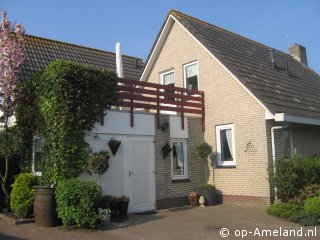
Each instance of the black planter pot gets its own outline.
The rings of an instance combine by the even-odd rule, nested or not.
[[[127,212],[128,210],[129,201],[120,201],[119,208],[119,219],[123,220],[128,218]]]
[[[116,153],[118,150],[121,144],[121,141],[115,140],[110,140],[108,144],[111,151],[114,157],[116,154]]]
[[[55,189],[54,188],[46,187],[36,187],[36,191],[34,205],[34,215],[36,224],[42,227],[50,227],[57,226],[58,224],[58,219],[56,211],[56,204],[55,195],[54,196]]]
[[[212,206],[216,204],[217,200],[217,196],[216,189],[209,189],[207,190],[202,190],[202,196],[205,198],[206,202],[206,206]]]
[[[119,215],[120,201],[116,200],[117,201],[111,201],[110,205],[111,215],[111,220],[117,221],[118,219],[119,221]]]

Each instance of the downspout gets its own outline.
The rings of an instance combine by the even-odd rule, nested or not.
[[[274,130],[281,129],[285,129],[290,127],[287,125],[285,126],[275,126],[271,128],[271,136],[272,146],[272,150],[273,166],[273,170],[275,173],[275,166],[276,156],[275,141],[274,134]],[[275,192],[275,194],[277,190],[275,186],[274,188]],[[276,194],[274,195],[275,199],[277,199]]]

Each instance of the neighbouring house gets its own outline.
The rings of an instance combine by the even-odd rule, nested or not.
[[[214,183],[221,194],[224,202],[252,203],[266,205],[274,200],[274,189],[269,179],[268,172],[273,166],[272,162],[279,158],[308,157],[320,154],[320,76],[308,67],[306,49],[300,45],[295,45],[289,48],[289,54],[277,50],[177,11],[171,10],[166,19],[151,50],[140,80],[147,82],[203,91],[205,100],[205,132],[189,127],[188,142],[192,138],[199,142],[207,142],[214,147],[215,154],[209,167],[211,172],[207,183]],[[188,153],[182,165],[186,165],[187,172],[175,171],[175,162],[167,163],[163,162],[160,157],[156,157],[156,193],[157,205],[168,204],[176,204],[180,197],[184,196],[194,189],[194,181],[200,182],[198,174],[203,174],[203,169],[198,169],[200,164],[193,161],[194,154]],[[170,141],[174,144],[184,142],[184,138],[177,139],[171,137]],[[195,148],[187,143],[187,148]]]
[[[20,80],[25,80],[33,74],[43,69],[51,62],[58,59],[61,59],[73,61],[83,64],[87,64],[94,67],[101,68],[106,68],[116,70],[116,54],[112,52],[86,47],[45,38],[28,35],[26,35],[25,49],[26,53],[26,58],[21,67],[20,76]],[[142,59],[125,55],[122,56],[123,62],[123,68],[124,76],[129,79],[138,80],[143,69],[144,63]]]

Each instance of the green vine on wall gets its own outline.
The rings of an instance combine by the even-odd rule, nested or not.
[[[22,87],[21,91],[28,91],[32,90],[36,93],[33,97],[28,95],[22,95],[19,102],[20,106],[17,115],[17,125],[19,126],[21,135],[25,140],[29,138],[29,143],[35,133],[41,134],[43,140],[41,156],[43,171],[43,182],[48,184],[61,179],[77,177],[85,168],[90,150],[88,144],[84,141],[85,132],[91,129],[96,121],[98,121],[106,106],[117,100],[117,79],[116,74],[112,71],[95,69],[91,67],[63,60],[57,60],[48,65],[40,74],[30,79],[31,83],[25,83],[27,89]],[[32,112],[27,116],[22,113],[29,107]],[[30,148],[25,141],[25,151]],[[26,124],[26,127],[21,126],[22,123]],[[28,106],[32,103],[33,107]],[[31,120],[35,118],[38,120]]]

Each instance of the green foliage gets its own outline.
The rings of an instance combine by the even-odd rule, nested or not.
[[[99,215],[97,210],[99,202],[102,196],[102,191],[100,187],[94,182],[90,182],[84,181],[77,179],[67,179],[59,182],[55,192],[57,203],[57,211],[58,215],[62,220],[63,226],[77,225],[79,227],[83,227],[92,228],[96,226],[99,220]]]
[[[306,200],[304,206],[304,210],[306,214],[312,217],[314,217],[318,219],[320,219],[320,197],[314,197]]]
[[[215,189],[215,186],[211,184],[204,184],[200,186],[201,191],[202,190],[206,190]]]
[[[57,60],[48,65],[42,72],[34,76],[24,84],[21,85],[21,96],[18,103],[17,116],[17,122],[23,145],[22,146],[25,161],[30,163],[32,138],[36,134],[40,134],[43,140],[42,150],[41,154],[43,173],[42,182],[47,185],[60,179],[77,177],[86,167],[88,158],[90,151],[88,144],[84,141],[85,131],[90,130],[95,122],[98,120],[106,106],[117,100],[117,87],[116,74],[112,71],[94,69],[86,65],[82,65],[63,60]]]
[[[205,160],[209,157],[208,156],[212,153],[212,147],[207,143],[203,143],[197,146],[196,147],[196,155],[201,158]]]
[[[95,153],[89,157],[88,166],[89,170],[96,174],[101,175],[105,173],[108,170],[109,166],[109,160],[110,156],[108,152],[106,151],[102,151]]]
[[[301,218],[298,223],[305,226],[315,226],[319,224],[319,222],[317,218],[310,216],[305,216]]]
[[[34,188],[37,184],[37,178],[31,174],[29,173],[22,173],[17,176],[17,177],[13,185],[12,186],[13,188],[11,193],[10,202],[11,208],[15,214],[19,217],[23,217],[21,218],[27,217],[29,208],[33,205],[34,200],[35,196],[35,190]]]
[[[33,135],[39,135],[44,124],[44,120],[41,113],[39,109],[38,95],[40,90],[39,87],[39,83],[41,80],[42,72],[40,72],[35,74],[29,79],[20,83],[18,86],[19,88],[19,98],[17,99],[16,112],[15,111],[17,131],[19,138],[19,147],[22,163],[21,167],[22,171],[30,171],[31,169],[32,151]]]
[[[267,210],[268,214],[279,217],[288,218],[295,216],[301,213],[302,208],[299,205],[291,203],[282,203],[278,204],[275,204],[268,207]]]
[[[6,130],[8,131],[0,130],[0,155],[1,157],[17,155],[15,154],[19,153],[19,138],[17,133],[17,129],[14,125],[14,127],[10,127]],[[7,144],[5,144],[5,141],[7,141]]]
[[[303,206],[306,200],[310,198],[318,196],[320,197],[320,185],[316,184],[312,184],[311,186],[307,186],[300,190],[300,194],[299,195],[294,197],[294,198],[290,200],[290,202],[298,204],[302,206]]]
[[[314,184],[320,184],[320,157],[315,157],[311,159],[296,159],[288,161],[289,160],[277,160],[275,163],[275,173],[270,176],[274,184],[277,189],[277,197],[283,201],[286,202],[295,196],[299,194],[300,190],[307,186]]]

